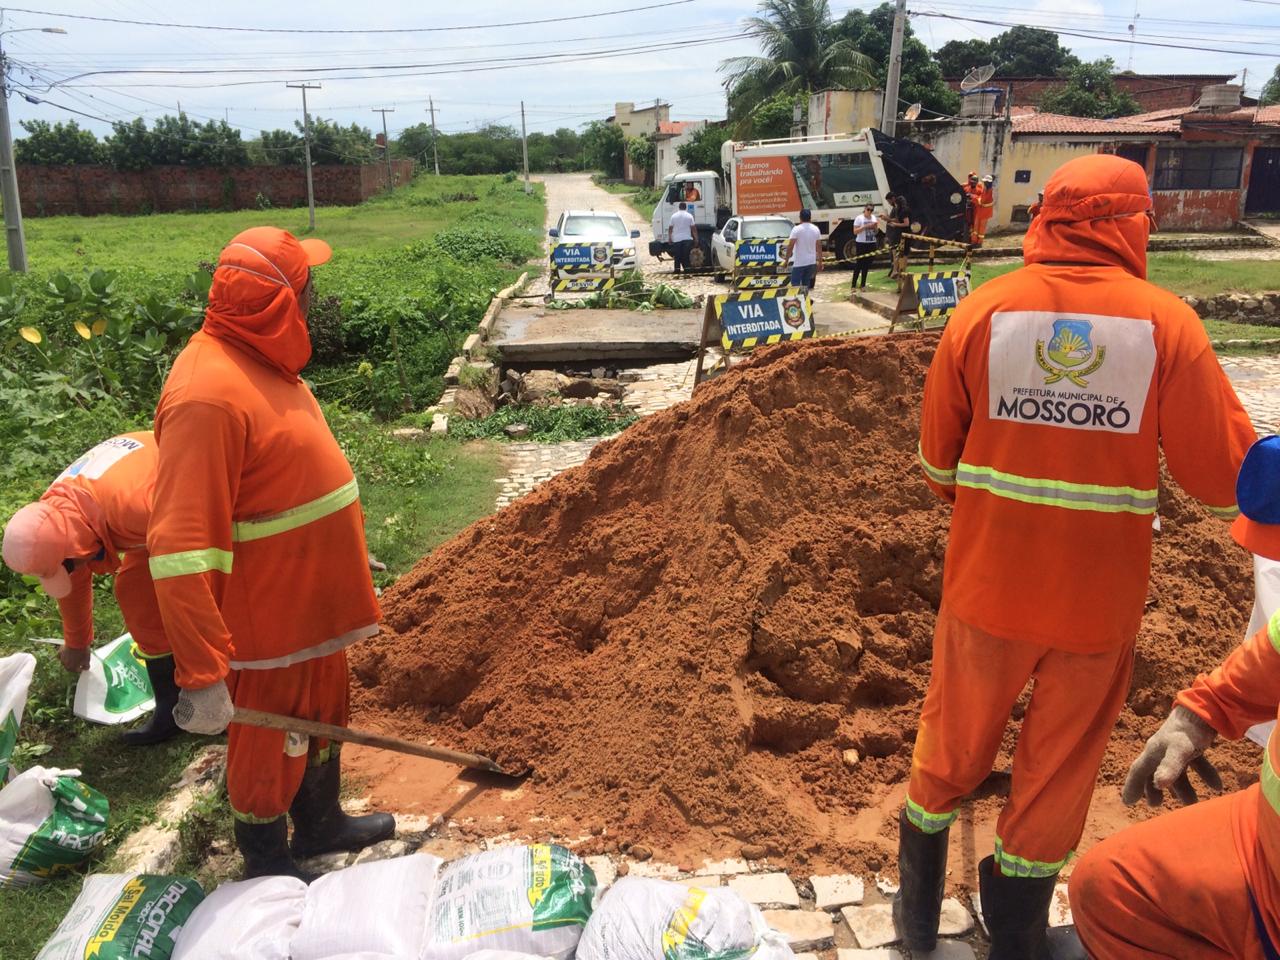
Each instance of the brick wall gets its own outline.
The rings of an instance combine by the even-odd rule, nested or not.
[[[123,214],[195,210],[223,210],[255,208],[260,195],[276,207],[302,206],[306,203],[305,171],[302,167],[256,166],[237,168],[208,168],[160,166],[138,172],[118,171],[106,166],[47,166],[19,165],[17,171],[23,216]],[[372,163],[360,166],[313,166],[314,195],[317,205],[354,205],[367,199],[386,187],[387,171],[385,163]],[[413,176],[414,160],[393,160],[392,172],[398,184],[407,182]]]
[[[1113,79],[1117,90],[1127,92],[1137,100],[1143,112],[1193,105],[1199,98],[1205,85],[1212,80],[1189,78],[1115,75]],[[997,77],[985,85],[1007,89],[1012,84],[1014,105],[1037,105],[1046,92],[1065,87],[1066,79],[1033,77],[1001,79]],[[956,78],[945,81],[953,90],[960,91],[960,80]]]

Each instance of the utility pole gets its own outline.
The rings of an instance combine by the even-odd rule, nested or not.
[[[0,47],[0,200],[3,204],[3,212],[9,268],[15,272],[26,273],[28,268],[25,241],[8,106],[7,59]],[[0,36],[18,32],[39,32],[64,35],[66,31],[59,27],[31,28],[22,28],[0,31]]]
[[[387,172],[387,188],[390,192],[394,187],[394,182],[391,162],[389,137],[387,132],[386,115],[389,112],[395,112],[393,108],[374,108],[371,112],[377,112],[382,115],[382,119],[384,131],[384,156]]]
[[[315,228],[315,210],[310,143],[311,137],[310,130],[309,113],[307,107],[307,89],[321,89],[321,84],[317,83],[311,84],[303,83],[286,83],[287,88],[298,89],[302,90],[302,98],[304,118],[304,155],[309,213],[309,227],[312,232]]]
[[[429,96],[430,113],[431,117],[432,147],[434,170],[436,176],[440,176],[437,147],[437,136],[436,119],[434,107],[433,97]]]
[[[524,191],[527,195],[531,193],[531,186],[529,177],[529,173],[526,126],[524,101],[522,99],[521,104],[522,145],[524,176]]]
[[[896,4],[886,85],[882,112],[881,131],[890,136],[895,136],[901,67],[902,51],[906,12],[906,0],[897,0]]]

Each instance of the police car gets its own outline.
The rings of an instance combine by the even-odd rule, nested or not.
[[[612,264],[616,270],[634,269],[637,264],[635,240],[641,235],[639,230],[628,230],[622,218],[615,213],[589,210],[568,210],[561,213],[554,227],[548,231],[548,236],[559,242],[571,242],[594,243],[611,242],[613,251]]]

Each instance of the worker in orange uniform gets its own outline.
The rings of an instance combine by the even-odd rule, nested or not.
[[[926,480],[954,508],[933,648],[932,676],[922,711],[900,831],[900,891],[893,910],[907,947],[923,951],[934,946],[946,869],[948,833],[959,802],[991,774],[1011,712],[1029,679],[1035,683],[1014,753],[1010,796],[998,820],[993,854],[979,864],[979,886],[993,960],[1022,960],[1056,955],[1046,941],[1047,912],[1057,875],[1080,837],[1101,758],[1130,683],[1135,639],[1146,597],[1161,448],[1169,468],[1182,487],[1224,518],[1235,515],[1235,475],[1255,434],[1193,311],[1173,295],[1145,282],[1149,201],[1142,167],[1117,157],[1098,155],[1071,160],[1051,176],[1041,211],[1026,234],[1023,268],[984,284],[959,304],[940,341],[925,383],[919,453]]]
[[[965,211],[967,232],[971,242],[975,232],[975,220],[982,192],[982,186],[976,171],[970,171],[965,182],[961,187],[965,200]]]
[[[178,356],[161,393],[155,420],[159,462],[148,545],[159,604],[174,651],[180,694],[174,717],[182,728],[207,735],[228,729],[227,787],[246,875],[284,874],[303,876],[295,861],[325,852],[359,849],[391,836],[395,821],[387,814],[347,817],[340,806],[338,745],[233,722],[233,705],[341,725],[348,721],[347,646],[376,632],[380,615],[370,575],[356,480],[311,391],[298,375],[312,354],[306,319],[313,297],[311,267],[327,262],[332,252],[322,240],[298,240],[284,230],[260,226],[240,233],[224,248],[215,271],[203,325]],[[287,844],[286,811],[294,822],[292,845]]]
[[[1070,881],[1070,901],[1083,945],[1096,960],[1161,957],[1195,960],[1238,958],[1258,959],[1280,957],[1280,743],[1273,729],[1263,755],[1260,784],[1127,828],[1088,851],[1076,866]],[[1203,753],[1219,735],[1239,740],[1253,723],[1276,718],[1280,695],[1280,616],[1278,612],[1210,674],[1198,676],[1191,687],[1177,694],[1172,712],[1131,767],[1122,796],[1131,805],[1144,796],[1156,806],[1169,789],[1186,804],[1197,798],[1186,771],[1193,769],[1210,788],[1222,789],[1217,772]],[[1242,467],[1236,493],[1242,514],[1233,525],[1234,538],[1258,557],[1280,561],[1280,437],[1269,436],[1253,445]]]
[[[977,247],[983,244],[988,224],[994,213],[994,179],[992,175],[986,175],[971,197],[971,202],[973,206],[973,220],[970,241],[973,246]]]
[[[157,706],[146,724],[121,735],[127,745],[144,745],[164,741],[179,732],[171,714],[178,698],[173,662],[148,567],[146,536],[157,466],[157,450],[152,432],[121,434],[97,445],[65,469],[37,501],[21,507],[6,525],[3,540],[4,563],[20,574],[37,577],[46,592],[57,601],[62,620],[64,643],[57,656],[65,669],[74,674],[88,670],[94,633],[92,575],[114,574],[114,590],[126,627],[144,661]]]

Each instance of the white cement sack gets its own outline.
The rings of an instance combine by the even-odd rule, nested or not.
[[[172,960],[290,960],[290,945],[302,918],[308,885],[295,877],[266,876],[241,882],[223,883],[198,906],[183,927]]]
[[[72,709],[76,716],[94,723],[113,725],[127,723],[155,710],[155,702],[145,664],[135,655],[131,634],[125,633],[109,643],[91,651],[88,669],[79,675]]]
[[[1280,611],[1280,563],[1254,554],[1253,559],[1255,590],[1255,603],[1245,637],[1250,637],[1268,625],[1271,616]],[[1247,738],[1264,747],[1276,725],[1276,720],[1272,719],[1256,725],[1246,731]]]
[[[322,876],[308,887],[301,923],[291,943],[292,960],[334,960],[352,955],[371,954],[403,960],[414,960],[420,955],[425,937],[428,913],[442,860],[424,853],[360,864]]]
[[[105,837],[109,810],[107,797],[77,780],[80,771],[51,769],[37,766],[22,773],[0,790],[0,887],[37,885],[84,862]]]
[[[79,895],[53,935],[34,960],[171,960],[183,926],[205,895],[196,880],[186,877],[140,874],[100,874],[87,877]]]
[[[20,652],[0,659],[0,785],[18,772],[10,764],[36,664],[36,658],[28,653]]]
[[[577,949],[577,960],[786,960],[794,956],[782,935],[770,929],[758,909],[728,887],[691,888],[663,880],[625,877],[617,881],[604,896],[587,925]]]
[[[550,960],[542,956],[511,951],[490,949],[483,949],[466,955],[465,960]]]
[[[558,845],[541,844],[493,849],[448,863],[438,878],[423,960],[462,960],[482,950],[498,950],[566,960],[573,954],[590,914],[597,884],[592,870],[576,855]]]

